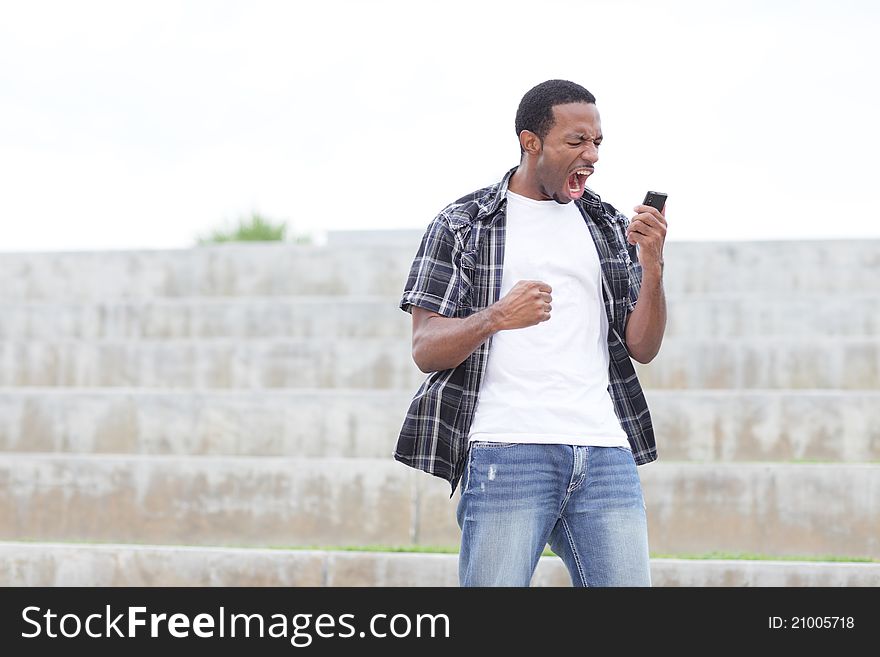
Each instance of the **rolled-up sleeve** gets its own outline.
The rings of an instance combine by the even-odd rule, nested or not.
[[[412,313],[412,306],[418,306],[448,317],[455,316],[458,309],[460,269],[454,264],[454,256],[456,252],[455,238],[444,216],[440,215],[429,225],[423,237],[418,251],[411,266],[404,291],[399,305],[402,310]]]

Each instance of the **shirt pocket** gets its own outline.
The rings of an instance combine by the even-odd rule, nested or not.
[[[470,315],[472,310],[473,300],[473,290],[477,259],[476,251],[461,251],[459,267],[459,307],[460,313],[464,316]]]

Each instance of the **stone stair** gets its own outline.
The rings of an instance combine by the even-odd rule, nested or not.
[[[447,482],[407,469],[390,456],[409,399],[423,377],[410,360],[410,317],[396,308],[419,233],[333,234],[327,246],[222,245],[177,251],[0,254],[0,428],[0,584],[118,584],[455,585],[454,555],[316,551],[266,548],[354,546],[458,546],[458,532]],[[639,370],[655,422],[660,460],[639,469],[645,490],[652,553],[659,555],[730,553],[809,557],[820,561],[653,559],[652,571],[656,585],[878,585],[880,563],[822,562],[822,557],[880,558],[880,241],[813,242],[669,243],[666,252],[669,325],[661,356]],[[557,558],[545,558],[534,583],[565,586],[567,577]]]

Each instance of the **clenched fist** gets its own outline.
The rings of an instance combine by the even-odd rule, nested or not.
[[[519,280],[507,294],[492,306],[496,330],[515,329],[529,327],[550,319],[552,307],[551,286],[541,281],[525,280]]]

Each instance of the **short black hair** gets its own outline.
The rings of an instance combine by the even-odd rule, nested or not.
[[[528,91],[521,100],[516,114],[515,125],[517,138],[523,130],[528,130],[536,134],[543,140],[552,128],[554,123],[553,106],[577,102],[595,104],[596,100],[593,94],[579,84],[565,80],[555,79],[540,83]]]

